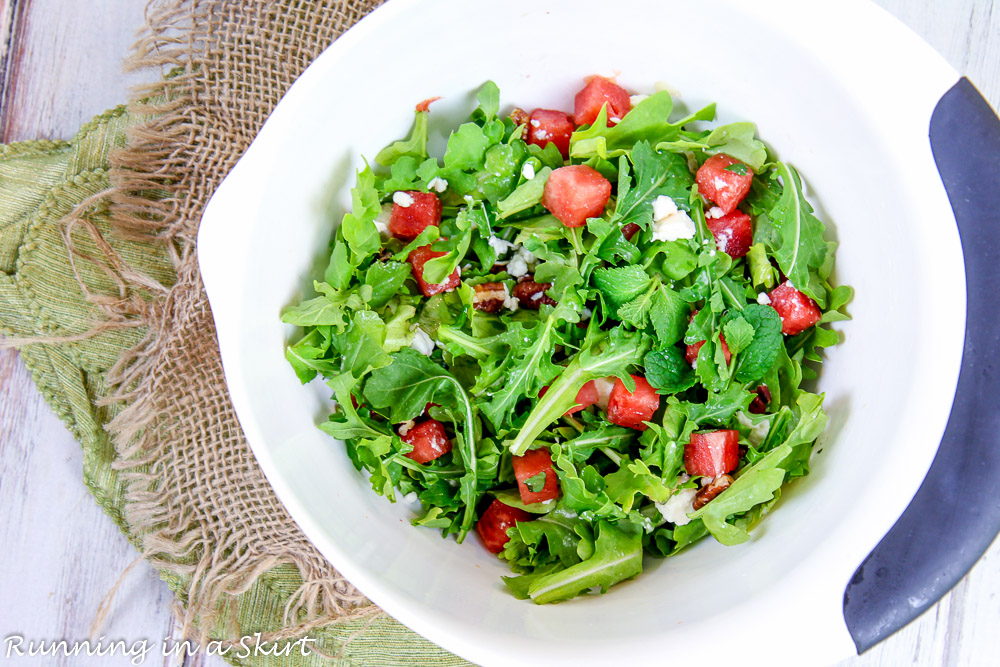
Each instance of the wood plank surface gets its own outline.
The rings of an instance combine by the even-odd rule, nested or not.
[[[81,450],[43,401],[15,352],[0,349],[0,546],[0,640],[14,634],[47,639],[85,639],[100,601],[135,556],[134,550],[89,496],[81,482]],[[78,127],[94,115],[126,100],[128,87],[143,75],[122,75],[120,65],[142,20],[144,0],[0,0],[0,142],[37,138],[70,138]],[[907,628],[864,655],[841,663],[841,667],[924,665],[983,665],[1000,663],[1000,544],[996,544],[950,594]],[[968,75],[995,107],[1000,106],[1000,0],[875,0],[928,41],[960,71]],[[170,612],[171,594],[144,562],[126,580],[102,634],[109,638],[158,643],[176,630]],[[14,665],[128,665],[130,658],[122,656],[81,661],[19,658]],[[142,664],[174,664],[156,653]],[[224,662],[211,657],[204,663],[220,667]],[[203,664],[201,656],[187,664]]]

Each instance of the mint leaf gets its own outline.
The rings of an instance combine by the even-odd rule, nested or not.
[[[649,287],[653,279],[645,272],[641,266],[631,265],[620,267],[602,267],[593,271],[592,282],[616,312],[620,307],[644,293]]]
[[[671,346],[666,348],[649,352],[644,358],[645,376],[647,381],[661,394],[672,394],[684,391],[692,387],[696,382],[695,373],[679,348]]]
[[[656,333],[659,346],[669,346],[681,340],[687,327],[690,314],[690,306],[682,299],[678,293],[661,284],[655,293],[649,314],[652,325]]]
[[[755,332],[754,328],[744,317],[737,315],[724,321],[722,326],[727,344],[732,354],[737,354],[747,348],[753,340]]]
[[[542,471],[535,475],[527,478],[523,482],[530,491],[535,493],[539,492],[544,488],[546,480],[546,473]]]
[[[741,353],[734,371],[734,378],[741,383],[751,383],[763,377],[774,363],[783,344],[781,329],[781,319],[772,307],[756,304],[750,304],[737,314],[733,310],[723,318],[723,329],[738,317],[754,328],[753,338]],[[730,338],[727,331],[727,343]]]

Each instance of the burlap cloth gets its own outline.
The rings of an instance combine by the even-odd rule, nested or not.
[[[136,93],[133,103],[98,117],[71,142],[26,142],[0,151],[0,329],[10,344],[23,344],[22,355],[46,398],[84,446],[84,478],[97,499],[177,594],[178,611],[193,638],[234,642],[257,631],[273,642],[313,636],[324,655],[227,659],[236,664],[273,665],[369,664],[374,665],[467,664],[399,625],[369,602],[318,553],[287,514],[258,467],[239,426],[224,381],[213,321],[198,269],[196,237],[204,206],[293,81],[320,52],[378,3],[366,0],[311,2],[304,0],[153,0],[147,10],[147,24],[127,65],[132,68],[155,68],[164,75],[158,83]]]

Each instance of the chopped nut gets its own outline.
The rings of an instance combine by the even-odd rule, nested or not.
[[[766,384],[761,384],[755,389],[756,395],[750,404],[748,410],[750,413],[757,414],[764,414],[772,398],[772,394]]]
[[[693,509],[698,510],[716,497],[732,484],[733,478],[727,474],[723,474],[714,479],[712,482],[697,491],[693,505]]]
[[[551,287],[551,283],[535,283],[532,278],[527,278],[516,285],[513,290],[513,295],[519,302],[521,307],[536,310],[540,308],[541,304],[556,305],[556,301],[544,294],[545,291]]]
[[[511,120],[517,125],[524,125],[528,122],[529,118],[529,114],[522,109],[518,108],[514,108],[510,114]]]
[[[503,284],[498,282],[490,282],[474,286],[473,307],[478,310],[489,313],[496,313],[502,308],[505,300],[508,296],[508,292]]]

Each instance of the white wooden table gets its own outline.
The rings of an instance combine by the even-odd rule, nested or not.
[[[2,639],[15,634],[37,639],[86,639],[98,604],[136,553],[88,494],[81,480],[81,450],[44,402],[14,351],[0,351],[0,659],[4,657]],[[36,138],[70,138],[78,127],[94,115],[125,100],[129,86],[143,75],[123,76],[120,65],[144,16],[142,0],[0,0],[0,143]],[[911,625],[863,656],[844,662],[843,666],[892,665],[978,665],[1000,663],[1000,546],[998,542],[951,593]],[[996,109],[1000,104],[1000,0],[876,0],[920,34],[977,84]],[[114,611],[101,633],[109,639],[145,640],[154,645],[172,634],[171,593],[145,562],[128,579],[117,597]],[[15,665],[71,664],[69,660],[25,657],[10,660]],[[88,658],[85,664],[125,666],[131,659],[120,655],[109,659]],[[170,664],[155,651],[142,664]],[[220,666],[222,660],[210,658],[205,663]],[[188,665],[201,664],[201,657],[187,660]]]

